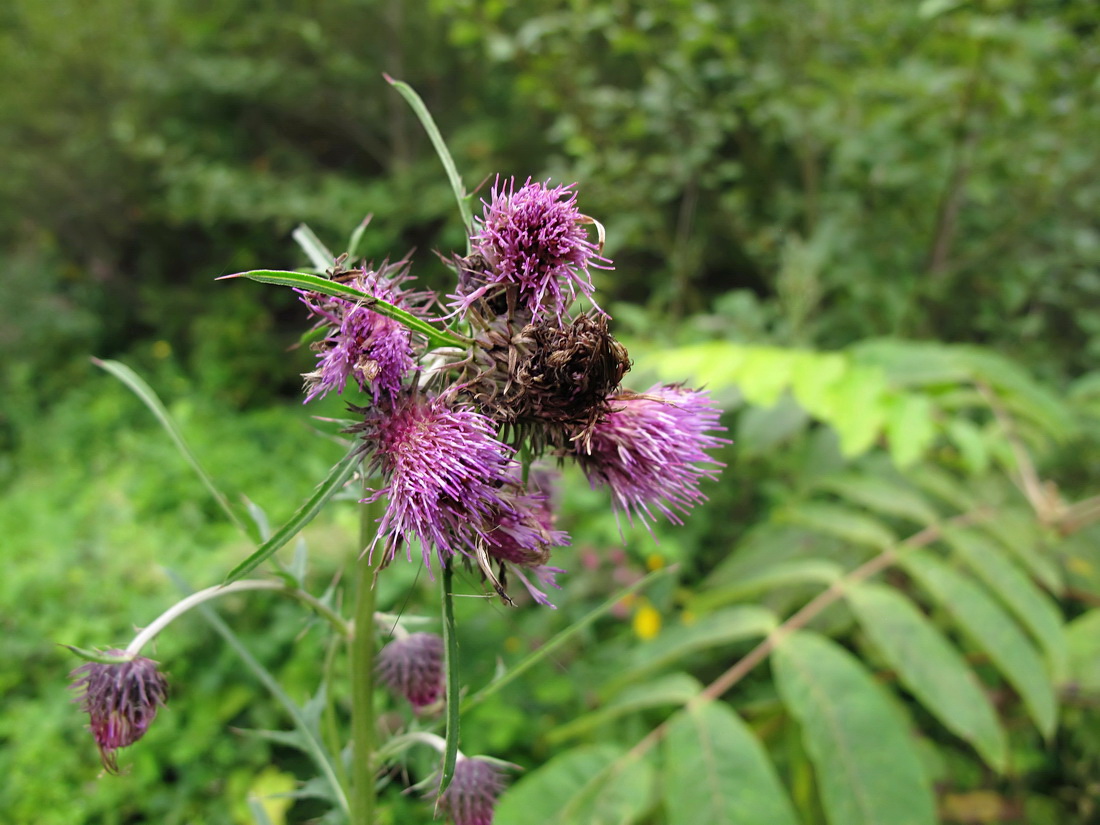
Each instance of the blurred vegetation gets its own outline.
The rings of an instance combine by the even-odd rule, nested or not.
[[[52,644],[118,644],[176,597],[166,567],[197,588],[216,581],[247,552],[139,402],[88,363],[89,354],[129,362],[166,398],[196,450],[228,491],[249,496],[278,524],[342,453],[313,430],[296,394],[310,354],[294,348],[305,318],[290,292],[211,280],[239,269],[302,265],[289,232],[304,221],[333,249],[370,212],[363,253],[371,260],[418,250],[416,274],[441,289],[450,273],[432,255],[463,244],[452,198],[428,140],[381,72],[409,81],[428,102],[469,187],[498,174],[578,183],[582,210],[604,222],[615,268],[596,283],[637,363],[631,386],[653,379],[707,381],[729,412],[728,470],[684,528],[627,531],[625,549],[604,497],[569,479],[561,524],[575,536],[558,611],[507,611],[478,599],[462,600],[464,668],[473,687],[492,679],[498,657],[511,664],[648,568],[680,568],[466,719],[462,746],[535,769],[503,803],[501,823],[589,808],[562,776],[600,772],[818,592],[899,540],[960,513],[988,512],[988,519],[942,539],[882,577],[976,672],[997,715],[974,722],[903,665],[889,619],[910,615],[869,583],[858,584],[724,697],[762,744],[763,785],[777,776],[801,822],[838,824],[820,737],[796,674],[819,664],[856,695],[885,697],[917,739],[896,770],[925,776],[942,822],[1088,823],[1099,816],[1100,699],[1098,463],[1100,320],[1100,8],[1091,0],[925,0],[920,3],[805,2],[341,0],[323,4],[9,0],[0,11],[0,308],[0,629],[0,820],[38,823],[251,822],[245,800],[309,779],[311,767],[293,748],[238,730],[286,728],[287,720],[198,617],[158,643],[176,694],[119,779],[97,780],[94,750],[64,689],[71,660]],[[326,640],[292,605],[259,599],[220,606],[236,632],[302,703],[317,687]],[[677,718],[664,743],[607,797],[618,822],[715,821],[675,796],[676,764],[691,765],[699,728],[740,730],[719,715]],[[355,508],[343,503],[309,528],[313,588],[323,591],[353,546]],[[433,586],[402,565],[387,571],[384,607],[434,614]],[[1008,642],[952,609],[956,584],[1008,629]],[[428,821],[428,807],[391,789],[385,822]],[[861,821],[917,822],[923,801],[899,801]],[[281,817],[305,822],[322,811],[301,799]],[[664,770],[669,788],[641,794],[651,770]],[[842,650],[861,658],[853,677]]]

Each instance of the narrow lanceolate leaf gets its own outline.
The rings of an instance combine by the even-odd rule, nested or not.
[[[136,373],[124,364],[114,361],[91,358],[93,363],[121,380],[140,399],[159,421],[183,456],[226,515],[245,535],[249,535],[248,529],[240,515],[230,504],[228,499],[205,470],[190,448],[172,417],[153,389]]]
[[[613,745],[595,745],[567,751],[522,778],[504,793],[497,807],[494,822],[498,825],[623,825],[636,821],[649,807],[653,784],[653,771],[648,762],[628,755]]]
[[[443,138],[428,109],[416,91],[406,83],[384,75],[386,81],[398,91],[414,111],[430,139],[445,170],[456,200],[463,223],[468,237],[473,234],[472,214],[464,187],[456,166]]]
[[[871,582],[846,587],[846,597],[862,628],[904,685],[945,727],[974,746],[989,765],[1002,773],[1006,766],[1007,740],[991,703],[980,683],[961,656],[927,618],[909,600],[892,588]]]
[[[292,237],[309,258],[314,268],[323,273],[334,265],[335,259],[333,254],[304,222],[293,230]]]
[[[1049,737],[1055,729],[1057,712],[1056,699],[1050,678],[1041,658],[1024,633],[1014,621],[981,586],[950,568],[943,562],[929,553],[911,553],[902,560],[903,566],[955,621],[972,643],[987,653],[994,664],[1019,694],[1041,733]]]
[[[879,550],[884,550],[896,544],[898,540],[892,531],[881,522],[857,510],[839,505],[816,502],[800,502],[784,510],[780,516],[785,521],[803,526],[857,545],[864,545]]]
[[[1054,602],[1047,596],[989,540],[974,530],[951,530],[946,533],[946,540],[977,576],[989,587],[1002,603],[1032,635],[1044,651],[1055,681],[1060,681],[1065,677],[1067,664],[1067,651],[1062,617]]]
[[[664,769],[661,774],[667,822],[671,825],[700,825],[704,823],[735,823],[739,825],[799,825],[793,807],[764,748],[739,716],[722,703],[709,702],[703,705],[682,711],[673,718],[664,741]]]
[[[230,571],[226,578],[226,583],[234,581],[249,573],[291,540],[312,520],[331,497],[341,490],[359,462],[358,448],[353,448],[333,467],[314,491],[310,498],[297,510],[291,518],[262,543],[256,551]]]
[[[936,822],[935,799],[904,720],[866,669],[850,654],[827,638],[808,632],[797,632],[782,640],[772,658],[777,689],[785,705],[800,724],[807,754],[813,764],[824,810],[830,825],[932,825]]]
[[[461,347],[466,342],[451,331],[439,329],[428,322],[390,303],[366,294],[352,286],[323,277],[303,272],[272,270],[253,270],[224,276],[218,279],[246,278],[257,282],[290,287],[340,298],[356,302],[379,314],[397,321],[412,331],[424,335],[431,347]]]

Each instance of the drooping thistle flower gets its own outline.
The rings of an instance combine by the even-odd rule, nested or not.
[[[406,375],[416,367],[410,331],[399,322],[369,309],[371,299],[380,299],[422,316],[436,297],[430,292],[404,289],[401,285],[413,279],[408,273],[408,262],[402,261],[372,270],[365,267],[350,276],[350,285],[363,292],[363,302],[303,292],[302,300],[326,331],[325,339],[314,346],[318,351],[317,369],[305,375],[306,402],[331,391],[342,392],[349,378],[354,378],[361,390],[370,393],[376,403],[383,394],[391,398],[397,394]]]
[[[610,268],[611,262],[600,254],[599,246],[588,239],[584,226],[594,222],[578,211],[573,184],[553,187],[529,180],[517,190],[513,178],[503,183],[498,177],[471,241],[472,256],[486,264],[481,270],[467,270],[451,305],[461,312],[481,299],[490,299],[514,287],[517,303],[536,318],[546,313],[560,320],[578,292],[590,298],[593,290],[589,268]]]
[[[103,765],[109,773],[118,773],[117,750],[135,743],[143,736],[155,718],[159,707],[166,705],[168,693],[167,681],[151,659],[136,657],[128,661],[119,663],[88,662],[72,671],[73,682],[71,687],[81,694],[75,698],[90,718],[90,728],[99,750]],[[107,655],[120,656],[126,655],[123,650],[108,650]]]
[[[730,442],[709,433],[724,431],[719,422],[719,411],[712,405],[708,393],[679,386],[658,384],[641,394],[627,394],[611,400],[613,410],[592,428],[586,439],[577,441],[574,453],[593,487],[606,485],[610,488],[615,506],[631,520],[635,515],[644,522],[654,519],[654,512],[661,513],[676,525],[682,523],[681,515],[707,497],[698,489],[702,479],[715,479],[722,465],[704,452]]]
[[[491,825],[497,800],[504,787],[504,779],[501,771],[493,763],[481,758],[460,756],[456,762],[453,779],[440,798],[439,804],[455,825]]]
[[[443,667],[444,645],[443,640],[437,633],[417,632],[390,641],[378,654],[377,669],[380,681],[396,694],[406,698],[417,712],[433,705],[442,698],[444,689],[444,674]]]

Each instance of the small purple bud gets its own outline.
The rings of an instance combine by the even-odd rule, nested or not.
[[[454,775],[450,784],[440,798],[440,806],[448,815],[455,825],[491,825],[496,801],[504,787],[504,781],[501,771],[492,763],[483,759],[460,757],[456,763]]]
[[[444,676],[443,667],[444,647],[442,638],[434,633],[418,632],[390,642],[378,653],[377,668],[379,679],[395,693],[406,698],[417,712],[435,703],[442,697],[444,690]]]
[[[74,681],[71,687],[82,694],[75,699],[90,716],[90,728],[98,746],[103,764],[109,773],[118,774],[117,750],[135,743],[142,737],[156,716],[158,708],[166,704],[168,692],[167,679],[157,670],[156,663],[146,658],[137,657],[127,662],[110,664],[88,662],[72,671]],[[108,655],[126,655],[123,650],[109,650]]]

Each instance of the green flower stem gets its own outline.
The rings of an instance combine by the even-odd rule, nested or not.
[[[311,594],[299,588],[289,587],[284,582],[264,580],[243,580],[224,585],[216,585],[194,593],[173,605],[139,633],[126,648],[125,654],[129,656],[137,656],[145,646],[173,621],[190,610],[207,601],[242,591],[267,590],[277,592],[302,602],[327,621],[340,633],[346,637],[351,634],[347,622],[328,606]]]
[[[440,793],[447,789],[453,777],[457,759],[460,730],[460,703],[458,669],[458,648],[455,627],[453,596],[453,570],[451,559],[444,563],[441,577],[442,591],[442,633],[444,641],[444,652],[446,704],[446,747],[443,754],[443,764],[441,774]]]
[[[376,502],[362,505],[360,527],[360,551],[355,566],[355,609],[350,651],[352,694],[352,720],[353,756],[351,768],[352,788],[352,810],[351,825],[374,825],[376,796],[374,754],[376,728],[374,703],[375,661],[375,578],[384,555],[380,547],[376,553],[368,552],[375,536],[375,520],[379,506]]]

